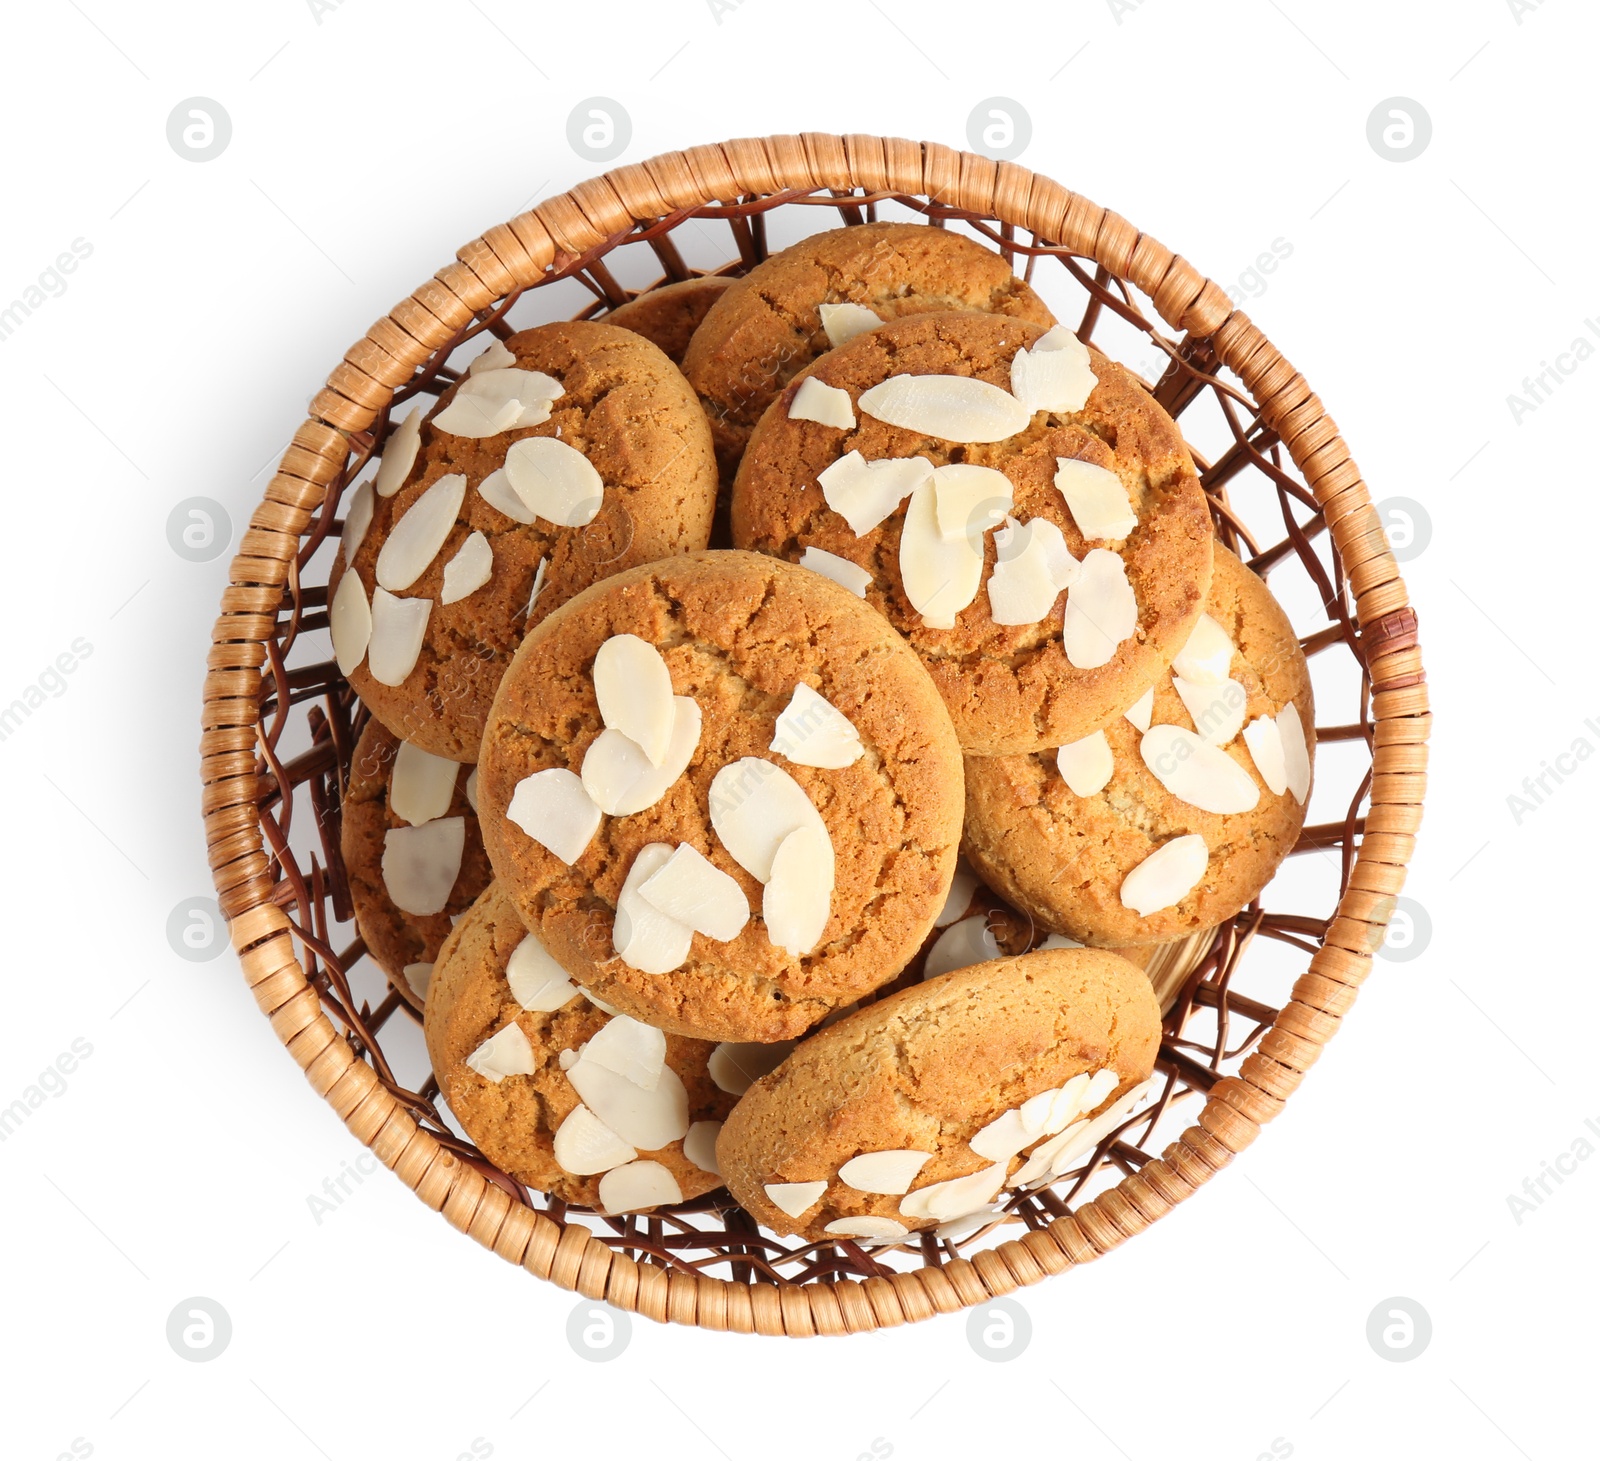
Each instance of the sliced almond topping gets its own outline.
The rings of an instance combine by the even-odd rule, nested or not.
[[[776,720],[773,739],[769,748],[797,764],[826,769],[839,769],[852,764],[865,753],[859,733],[851,721],[825,698],[804,682],[798,682],[785,709]]]
[[[1069,662],[1078,669],[1100,668],[1113,658],[1120,644],[1133,635],[1138,625],[1138,605],[1121,556],[1109,550],[1096,548],[1087,552],[1077,577],[1068,590],[1068,600],[1063,623],[1063,646]]]
[[[1097,383],[1088,349],[1067,327],[1058,325],[1045,333],[1030,349],[1019,350],[1013,358],[1011,368],[1011,392],[1031,413],[1042,410],[1064,413],[1080,411]]]
[[[564,970],[549,953],[537,936],[528,933],[507,960],[506,977],[511,994],[521,1008],[530,1012],[552,1012],[563,1007],[579,994],[579,990]]]
[[[618,1015],[609,1020],[583,1047],[583,1057],[625,1077],[644,1090],[655,1090],[666,1063],[666,1036],[661,1030],[625,1015]]]
[[[593,1059],[586,1044],[565,1074],[583,1102],[622,1139],[641,1151],[656,1151],[683,1137],[688,1131],[688,1101],[683,1083],[671,1066],[662,1066],[656,1086],[649,1091]]]
[[[717,941],[726,942],[736,938],[750,918],[748,899],[737,881],[717,867],[691,845],[681,842],[668,861],[639,887],[640,897],[660,912]]]
[[[1000,625],[1037,624],[1049,614],[1061,592],[1076,579],[1081,565],[1070,554],[1059,526],[1041,517],[1021,524],[1007,516],[1004,527],[995,536],[997,559],[987,584],[991,620]]]
[[[983,533],[1005,521],[1014,501],[1014,491],[1010,479],[997,469],[968,463],[955,463],[934,468],[933,475],[935,494],[935,517],[941,538],[946,542],[980,538]]]
[[[871,1215],[862,1215],[834,1220],[825,1226],[824,1231],[831,1235],[848,1238],[877,1239],[893,1239],[905,1237],[909,1231],[905,1225],[886,1217]]]
[[[1288,787],[1297,804],[1304,805],[1310,789],[1312,778],[1312,767],[1303,724],[1296,705],[1290,700],[1278,712],[1276,720],[1281,736]]]
[[[1244,727],[1243,738],[1257,771],[1273,795],[1282,795],[1289,787],[1283,738],[1277,721],[1271,716],[1258,716]]]
[[[1120,540],[1126,538],[1139,523],[1120,477],[1105,468],[1075,459],[1058,457],[1055,484],[1065,499],[1080,532],[1087,540]]]
[[[663,764],[655,768],[638,744],[618,730],[605,729],[586,752],[581,773],[586,791],[606,815],[631,815],[655,805],[677,781],[693,758],[701,732],[701,711],[693,697],[673,697],[673,732]]]
[[[525,612],[525,617],[531,616],[535,605],[545,584],[548,562],[547,556],[541,556],[537,565],[528,603]]]
[[[519,523],[530,524],[536,520],[536,514],[531,511],[513,489],[503,467],[492,472],[481,481],[477,490],[484,501],[497,511]]]
[[[657,1162],[640,1160],[609,1170],[599,1179],[598,1194],[601,1208],[608,1214],[617,1214],[677,1204],[683,1200],[681,1189],[669,1169]]]
[[[819,305],[819,314],[823,328],[832,347],[836,348],[859,334],[876,327],[883,321],[872,309],[853,302],[825,302]]]
[[[508,483],[529,511],[555,525],[574,527],[588,525],[597,515],[603,502],[604,482],[585,455],[558,438],[538,436],[521,439],[508,448],[504,469]]]
[[[389,497],[399,490],[413,467],[420,445],[421,407],[415,405],[392,431],[385,443],[384,452],[374,478],[374,487],[377,497]]]
[[[478,812],[477,789],[478,777],[478,768],[474,765],[467,778],[464,788],[464,792],[470,807],[475,814]]]
[[[425,1000],[434,967],[433,962],[415,962],[404,966],[402,972],[405,982],[417,998]]]
[[[817,476],[828,507],[843,517],[858,537],[874,529],[895,512],[903,501],[919,486],[933,478],[934,466],[923,457],[886,458],[868,461],[855,449],[833,462]]]
[[[1045,1134],[1052,1135],[1060,1132],[1084,1114],[1092,1073],[1086,1071],[1069,1079],[1064,1085],[1052,1093],[1052,1103],[1044,1128]]]
[[[1110,1096],[1121,1082],[1121,1078],[1117,1070],[1107,1067],[1094,1072],[1082,1097],[1082,1112],[1091,1114],[1100,1103]]]
[[[504,399],[483,395],[468,395],[463,389],[446,407],[431,418],[430,424],[440,432],[464,438],[479,439],[495,436],[520,424],[537,424],[548,417],[548,408],[541,414],[536,410],[526,421],[524,409],[517,399]],[[478,379],[484,379],[501,372],[484,372]]]
[[[974,378],[951,375],[900,375],[892,377],[858,396],[859,410],[888,424],[942,440],[961,443],[999,442],[1027,428],[1032,412],[1006,390]]]
[[[1172,665],[1173,674],[1196,684],[1222,684],[1229,679],[1234,646],[1223,626],[1208,613],[1202,613]]]
[[[988,1204],[961,1218],[940,1224],[932,1230],[936,1236],[954,1243],[959,1243],[973,1236],[998,1221],[1003,1220],[1004,1215],[997,1204]]]
[[[515,367],[516,357],[498,338],[492,338],[486,349],[473,360],[468,367],[468,375],[476,375],[488,370]]]
[[[957,615],[973,601],[979,588],[984,561],[981,538],[963,536],[951,541],[945,540],[938,526],[934,483],[930,480],[913,491],[901,534],[899,549],[899,564],[902,582],[908,599],[921,616],[924,627],[953,629]]]
[[[790,1218],[797,1219],[818,1201],[829,1185],[827,1181],[815,1181],[796,1183],[775,1183],[765,1184],[763,1189],[768,1199]]]
[[[1014,1109],[1003,1113],[974,1134],[968,1143],[973,1151],[990,1162],[1003,1162],[1020,1151],[1038,1136],[1037,1129],[1031,1131],[1024,1121],[1020,1110]]]
[[[347,568],[352,564],[356,553],[364,540],[373,518],[375,506],[375,494],[372,482],[363,482],[354,491],[347,506],[341,538],[341,552]]]
[[[774,857],[770,879],[765,885],[762,910],[769,940],[797,959],[811,952],[820,941],[830,915],[835,873],[834,849],[826,831],[804,825],[791,832],[780,845]]]
[[[958,860],[944,905],[935,920],[934,927],[944,929],[958,920],[968,911],[979,883],[977,876],[965,862]]]
[[[445,565],[440,600],[441,604],[450,604],[470,595],[489,581],[493,573],[493,552],[487,539],[481,531],[474,531],[465,540],[457,552]]]
[[[796,1041],[784,1041],[775,1043],[723,1042],[715,1047],[708,1061],[708,1072],[719,1089],[736,1096],[742,1095],[754,1082],[777,1068],[792,1051]]]
[[[585,791],[579,776],[563,768],[550,768],[523,778],[515,789],[505,815],[529,836],[569,866],[577,860],[588,846],[599,826],[602,813]]]
[[[459,874],[465,839],[465,823],[461,816],[434,820],[420,826],[393,828],[386,831],[381,866],[382,876],[390,901],[403,912],[418,916],[429,916],[443,911]]]
[[[998,958],[1000,951],[995,935],[989,927],[986,915],[978,914],[961,920],[945,930],[930,949],[924,963],[923,980],[931,979],[956,970]]]
[[[666,760],[673,733],[676,712],[670,673],[657,648],[633,634],[613,635],[600,646],[593,665],[593,682],[602,720],[607,727],[621,732],[641,748],[652,766],[661,767]]]
[[[848,559],[813,546],[807,546],[803,550],[799,565],[825,576],[861,598],[865,598],[867,589],[873,582],[871,573]]]
[[[441,477],[422,492],[391,529],[378,554],[375,568],[378,584],[392,592],[398,592],[410,587],[432,562],[454,527],[464,499],[466,484],[465,475],[457,473]]]
[[[1143,693],[1124,713],[1125,718],[1138,730],[1146,732],[1150,729],[1154,705],[1154,685]]]
[[[466,1066],[495,1084],[508,1076],[533,1074],[536,1067],[533,1051],[526,1035],[514,1021],[483,1042],[464,1059]]]
[[[716,1144],[723,1122],[715,1120],[703,1120],[692,1123],[682,1143],[683,1156],[694,1165],[715,1175],[722,1175],[716,1153]]]
[[[589,990],[584,989],[580,991],[589,1003],[609,1015],[614,1016],[622,1012]],[[564,1064],[563,1069],[570,1068]]]
[[[433,604],[432,598],[399,598],[378,586],[374,591],[371,606],[371,631],[368,646],[368,668],[375,681],[390,686],[400,686],[415,668]]]
[[[387,808],[413,826],[445,816],[453,798],[461,763],[427,752],[410,742],[401,741],[398,747],[388,789]]]
[[[558,1053],[557,1061],[559,1068],[564,1072],[569,1071],[579,1058],[576,1049],[565,1049]]]
[[[1125,877],[1120,890],[1120,902],[1143,917],[1178,904],[1191,892],[1205,874],[1209,859],[1209,851],[1203,837],[1197,834],[1187,834],[1169,840],[1148,856]]]
[[[970,1175],[941,1182],[913,1191],[904,1198],[899,1206],[900,1215],[914,1219],[931,1219],[938,1222],[952,1221],[984,1207],[995,1199],[1005,1182],[1007,1162],[999,1161]]]
[[[1052,1141],[1036,1149],[1028,1163],[1009,1180],[1011,1186],[1024,1186],[1066,1173],[1086,1154],[1093,1150],[1159,1090],[1159,1082],[1153,1079],[1135,1086],[1092,1120],[1077,1121]]]
[[[1069,949],[1084,948],[1083,943],[1059,933],[1050,933],[1038,946],[1036,951],[1040,951],[1060,948]]]
[[[1248,698],[1245,687],[1238,681],[1226,680],[1219,684],[1198,684],[1173,675],[1173,685],[1195,724],[1196,730],[1205,741],[1218,746],[1229,744],[1239,733],[1243,726]]]
[[[634,1160],[637,1151],[609,1128],[586,1105],[580,1104],[569,1113],[555,1133],[553,1145],[555,1160],[564,1171],[580,1176],[603,1173]]]
[[[1154,725],[1140,740],[1140,753],[1147,767],[1166,790],[1181,801],[1207,812],[1224,815],[1249,811],[1259,803],[1259,788],[1246,770],[1228,754],[1187,729],[1169,724]]]
[[[863,1154],[846,1161],[839,1170],[839,1180],[855,1190],[885,1195],[904,1195],[927,1162],[932,1159],[932,1153],[909,1149],[894,1149]]]
[[[372,632],[372,612],[358,573],[347,566],[329,607],[329,626],[336,662],[341,673],[347,677],[358,667],[366,655]]]
[[[1085,797],[1097,794],[1109,783],[1114,770],[1113,755],[1104,731],[1097,731],[1089,736],[1059,748],[1057,754],[1057,766],[1066,784],[1077,796]]]
[[[1032,1140],[1046,1131],[1054,1104],[1061,1093],[1057,1090],[1045,1090],[1028,1099],[1017,1109],[1023,1128]]]
[[[730,763],[716,773],[709,791],[710,818],[717,836],[737,864],[763,884],[771,877],[773,860],[782,841],[798,827],[811,826],[827,835],[823,820],[803,788],[782,767],[761,758],[745,757]]]
[[[855,426],[855,416],[849,392],[826,384],[814,377],[806,377],[800,384],[792,400],[788,413],[790,420],[806,420],[847,431]]]
[[[619,894],[613,925],[613,943],[619,957],[630,967],[649,974],[667,973],[682,966],[691,951],[694,929],[662,913],[640,896],[639,887],[671,859],[673,848],[666,843],[651,843],[641,848],[635,857]]]

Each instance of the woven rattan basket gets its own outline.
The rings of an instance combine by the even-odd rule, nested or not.
[[[1120,217],[1017,165],[903,139],[806,133],[700,147],[613,170],[488,231],[366,332],[315,395],[240,543],[213,633],[203,701],[203,808],[210,867],[247,981],[279,1039],[351,1131],[430,1207],[499,1256],[565,1288],[659,1320],[771,1335],[839,1334],[896,1325],[973,1305],[1104,1254],[1170,1211],[1233,1160],[1280,1110],[1352,1006],[1400,891],[1420,818],[1430,720],[1414,615],[1364,481],[1319,398],[1219,286]],[[1143,350],[1146,377],[1186,433],[1210,499],[1218,535],[1314,623],[1301,642],[1315,667],[1333,659],[1345,721],[1333,724],[1319,683],[1319,785],[1343,765],[1338,816],[1306,828],[1297,849],[1327,878],[1321,912],[1269,912],[1256,902],[1219,930],[1156,952],[1150,967],[1167,1011],[1158,1096],[1053,1188],[1017,1197],[1006,1221],[957,1241],[926,1236],[870,1254],[849,1241],[801,1246],[774,1239],[718,1194],[666,1213],[612,1218],[570,1210],[494,1169],[450,1124],[424,1062],[412,1076],[400,1067],[420,1046],[408,1007],[376,977],[353,925],[339,850],[339,798],[363,712],[330,660],[325,586],[342,494],[376,456],[394,406],[421,392],[436,396],[456,378],[470,338],[572,313],[573,292],[592,318],[642,292],[618,282],[645,261],[644,287],[705,272],[740,274],[764,257],[776,208],[810,227],[892,215],[975,232],[1042,287],[1046,270],[1081,300],[1081,318],[1056,313],[1113,356]],[[693,269],[685,259],[711,245],[717,260]],[[1216,442],[1201,446],[1202,415]]]

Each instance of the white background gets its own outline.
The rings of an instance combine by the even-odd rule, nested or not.
[[[1600,315],[1593,273],[1596,18],[1577,3],[1089,0],[1002,6],[830,0],[516,6],[511,0],[232,4],[47,0],[6,20],[7,225],[0,237],[0,306],[81,238],[93,252],[0,346],[8,426],[7,632],[0,642],[0,704],[22,694],[78,638],[92,650],[0,748],[11,959],[0,1045],[0,1106],[80,1038],[93,1052],[0,1146],[6,1232],[4,1453],[9,1456],[353,1458],[634,1454],[759,1458],[953,1457],[1027,1442],[1072,1457],[1558,1457],[1589,1449],[1600,1161],[1583,1160],[1518,1222],[1507,1199],[1599,1121],[1590,930],[1599,765],[1589,759],[1519,822],[1506,799],[1578,738],[1600,747],[1594,666],[1595,360],[1518,423],[1506,400]],[[238,533],[311,392],[351,341],[483,228],[601,169],[567,145],[568,113],[600,94],[632,117],[626,160],[728,136],[815,129],[890,133],[966,146],[968,113],[985,97],[1012,97],[1033,121],[1023,162],[1120,211],[1226,284],[1281,238],[1293,252],[1246,306],[1329,404],[1378,499],[1421,503],[1432,537],[1403,570],[1419,610],[1437,720],[1427,820],[1408,890],[1433,928],[1419,958],[1380,960],[1354,1014],[1280,1122],[1197,1199],[1104,1261],[1022,1293],[1032,1344],[1004,1365],[976,1356],[961,1316],[846,1341],[785,1343],[634,1324],[629,1349],[611,1364],[584,1363],[564,1338],[575,1297],[510,1268],[452,1230],[380,1169],[317,1221],[307,1200],[363,1150],[306,1084],[254,1007],[230,955],[190,963],[168,948],[168,911],[208,892],[195,767],[202,662],[228,559],[186,562],[167,543],[168,513],[191,496],[222,502]],[[166,1342],[168,1312],[196,1294],[227,1309],[234,1337],[214,1362],[185,1363]],[[1425,1307],[1434,1337],[1419,1359],[1393,1364],[1368,1346],[1367,1315],[1391,1295]],[[1434,125],[1426,152],[1397,164],[1368,145],[1368,113],[1394,95],[1420,102]],[[232,116],[231,145],[202,165],[168,146],[168,113],[198,94]]]

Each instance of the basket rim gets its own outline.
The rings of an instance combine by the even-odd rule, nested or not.
[[[855,134],[808,133],[735,140],[666,153],[592,178],[477,237],[350,348],[311,402],[241,539],[213,629],[203,693],[201,772],[208,861],[244,977],[276,1034],[347,1127],[425,1203],[492,1252],[564,1288],[656,1320],[765,1335],[835,1335],[888,1327],[966,1308],[1107,1253],[1194,1193],[1258,1137],[1338,1030],[1368,973],[1402,885],[1421,815],[1430,717],[1415,613],[1364,480],[1331,418],[1301,375],[1214,281],[1133,225],[1039,173],[931,142]],[[338,1033],[295,954],[290,918],[275,901],[257,801],[262,783],[255,766],[266,652],[300,541],[345,465],[353,437],[366,431],[425,359],[507,294],[538,284],[638,225],[739,198],[858,189],[919,197],[995,219],[1091,260],[1142,290],[1167,326],[1208,343],[1216,359],[1239,377],[1312,489],[1351,590],[1372,693],[1373,771],[1366,828],[1323,942],[1255,1052],[1211,1088],[1194,1125],[1137,1172],[1050,1225],[971,1256],[882,1278],[749,1283],[665,1271],[604,1244],[579,1223],[564,1224],[524,1206],[420,1127]]]

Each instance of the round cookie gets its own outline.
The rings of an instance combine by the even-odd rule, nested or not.
[[[810,548],[843,558],[870,576],[864,595],[913,644],[945,698],[965,750],[977,755],[1016,754],[1074,741],[1108,723],[1162,674],[1202,611],[1211,571],[1212,532],[1206,499],[1177,426],[1127,370],[1100,355],[1091,356],[1096,381],[1082,408],[1074,412],[1035,411],[1024,428],[997,442],[960,444],[880,420],[860,407],[862,393],[896,376],[963,376],[1010,393],[1013,357],[1046,333],[1034,324],[982,314],[923,314],[869,331],[824,356],[775,400],[750,440],[734,486],[732,525],[734,544],[796,561]],[[937,468],[983,467],[1001,473],[1009,483],[1012,521],[1052,523],[1084,576],[1069,594],[1087,593],[1089,552],[1124,576],[1137,613],[1131,629],[1098,667],[1079,667],[1063,641],[1068,592],[1056,592],[1036,622],[996,624],[990,594],[1000,554],[999,531],[981,531],[982,562],[973,596],[942,628],[930,627],[908,594],[901,565],[901,539],[921,496],[944,489],[922,486],[861,535],[829,504],[819,477],[853,451],[866,460],[920,458]],[[1087,539],[1055,478],[1067,458],[1119,478],[1136,523],[1123,539]],[[801,384],[813,379],[848,394],[855,425],[845,429],[789,415]]]
[[[725,1122],[718,1143],[719,1164],[730,1192],[758,1221],[777,1232],[820,1241],[852,1237],[888,1239],[988,1210],[1004,1189],[1050,1179],[1054,1157],[1065,1171],[1099,1140],[1093,1124],[1074,1126],[1114,1106],[1150,1077],[1160,1040],[1160,1016],[1149,983],[1136,965],[1106,951],[1057,949],[986,962],[915,986],[875,1003],[802,1042],[783,1064],[750,1087]],[[866,1163],[858,1159],[878,1153],[908,1154]]]
[[[1000,254],[956,232],[920,224],[874,223],[836,229],[812,235],[757,265],[713,306],[691,341],[682,363],[709,416],[723,480],[731,480],[752,429],[783,386],[833,346],[818,309],[823,304],[854,303],[887,320],[925,311],[978,310],[1049,326],[1056,322],[1042,300]]]
[[[641,295],[603,316],[604,322],[634,331],[655,343],[673,362],[681,364],[691,337],[712,307],[735,282],[731,277],[707,275],[664,284]]]
[[[415,825],[392,808],[390,791],[401,742],[378,721],[369,719],[355,746],[341,808],[340,847],[357,926],[368,952],[406,1001],[420,1012],[433,966],[456,918],[465,911],[490,882],[491,874],[473,805],[472,768],[453,763],[455,775],[447,806],[436,782],[434,810],[440,814]],[[435,892],[449,891],[433,912],[407,912],[397,906],[385,878],[385,852],[392,844],[396,857],[415,867],[420,860],[441,865]],[[459,854],[454,854],[454,835],[443,835],[437,848],[419,828],[453,820],[461,824]],[[409,754],[425,767],[430,757],[413,749]],[[435,765],[433,769],[448,778],[451,768]],[[458,869],[447,882],[452,864]]]
[[[1304,821],[1315,735],[1312,695],[1307,665],[1292,626],[1263,581],[1219,544],[1206,612],[1233,644],[1226,686],[1203,686],[1195,703],[1216,734],[1232,729],[1225,711],[1249,725],[1265,716],[1278,736],[1295,735],[1293,719],[1275,720],[1285,705],[1292,702],[1305,754],[1305,786],[1273,792],[1241,732],[1230,734],[1221,751],[1238,769],[1219,767],[1241,791],[1253,786],[1258,799],[1249,810],[1206,811],[1170,790],[1140,753],[1146,734],[1124,715],[1104,730],[1112,769],[1102,789],[1080,797],[1066,783],[1053,750],[1017,757],[967,758],[966,856],[985,879],[1041,925],[1097,946],[1146,945],[1180,939],[1230,919],[1258,893],[1293,847]],[[1201,837],[1207,855],[1197,883],[1179,902],[1143,915],[1122,902],[1124,882],[1152,853],[1182,837]],[[1168,781],[1196,759],[1165,743],[1198,735],[1197,722],[1168,675],[1153,691],[1150,726],[1179,727],[1188,737],[1158,731],[1150,747]]]
[[[557,1159],[556,1134],[582,1103],[563,1061],[563,1052],[578,1052],[612,1023],[613,1017],[587,1000],[544,961],[533,957],[524,973],[518,950],[529,937],[511,900],[492,884],[457,926],[441,954],[429,992],[424,1027],[428,1051],[442,1095],[472,1141],[495,1164],[528,1187],[586,1207],[602,1209],[611,1193],[606,1173],[567,1171]],[[636,1161],[657,1164],[669,1176],[678,1196],[667,1190],[666,1204],[693,1198],[721,1186],[720,1176],[685,1153],[714,1164],[714,1139],[734,1099],[715,1085],[707,1069],[712,1047],[704,1042],[665,1036],[664,1064],[682,1085],[683,1106],[670,1131],[687,1130],[656,1149],[634,1147]],[[495,1070],[514,1065],[528,1069],[493,1080],[467,1062],[490,1040],[517,1042],[503,1033],[514,1024],[525,1039],[526,1047],[478,1060]],[[508,979],[508,965],[518,974],[518,991],[540,1005],[561,1002],[555,1010],[523,1009]],[[666,1103],[670,1083],[664,1070],[657,1075],[655,1091]],[[603,1090],[627,1092],[613,1080]]]
[[[441,545],[414,580],[392,590],[402,602],[430,601],[416,659],[397,685],[377,679],[371,653],[348,670],[349,681],[374,714],[397,735],[439,755],[473,762],[498,681],[525,632],[572,595],[614,572],[708,544],[716,488],[715,466],[705,418],[683,376],[655,345],[632,331],[597,322],[565,322],[522,331],[487,352],[491,361],[514,357],[516,371],[543,373],[564,389],[541,422],[539,406],[524,413],[538,422],[482,437],[454,435],[435,424],[477,372],[453,386],[421,423],[420,446],[402,484],[386,497],[361,488],[345,513],[347,522],[370,509],[370,523],[353,551],[363,601],[377,598],[379,555],[398,526],[434,483],[459,475],[466,477],[465,495]],[[551,438],[587,458],[603,485],[598,511],[585,526],[560,526],[534,512],[506,482],[507,452],[526,438]],[[445,604],[445,569],[472,537],[465,562],[488,551],[493,565],[486,583]],[[329,590],[337,651],[340,597],[349,543],[342,544],[331,573]],[[385,446],[404,467],[406,429],[396,428]],[[386,664],[383,673],[393,680],[401,668]]]
[[[828,1014],[893,978],[915,953],[947,897],[959,840],[962,809],[960,752],[942,703],[916,657],[883,620],[849,592],[819,574],[758,555],[711,550],[617,575],[564,605],[525,640],[495,699],[480,762],[479,800],[490,860],[530,926],[577,981],[617,1008],[666,1029],[707,1039],[771,1043],[798,1036]],[[702,728],[688,764],[653,805],[628,815],[600,816],[570,866],[507,815],[522,784],[571,786],[603,729],[594,681],[597,654],[610,640],[628,634],[658,648],[675,696],[694,700]],[[722,923],[685,938],[683,960],[667,972],[641,972],[618,956],[615,920],[624,884],[641,852],[652,845],[693,848],[682,861],[708,860],[748,921],[731,937]],[[714,825],[725,815],[755,818],[755,830],[782,828],[796,800],[831,843],[835,883],[815,943],[795,954],[769,938],[764,884],[737,860]],[[850,765],[812,766],[772,748],[778,721],[796,696],[820,696],[853,725],[861,746]],[[789,751],[810,756],[803,724]]]

